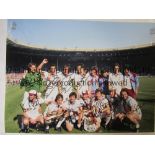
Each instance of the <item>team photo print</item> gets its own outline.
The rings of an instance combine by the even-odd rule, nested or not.
[[[115,20],[62,20],[10,19],[7,23],[6,56],[6,79],[5,102],[5,133],[30,134],[124,134],[145,134],[150,133],[154,134],[154,114],[155,90],[155,22],[141,22],[138,20],[131,21]]]

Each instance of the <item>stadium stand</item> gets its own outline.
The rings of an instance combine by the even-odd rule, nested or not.
[[[33,62],[37,64],[41,62],[43,58],[47,58],[49,61],[49,65],[51,64],[55,64],[57,65],[57,69],[61,71],[64,64],[70,64],[72,68],[73,71],[77,64],[82,63],[83,63],[89,70],[91,66],[96,66],[100,69],[105,68],[112,69],[114,64],[117,62],[119,63],[122,69],[126,64],[130,65],[132,70],[141,75],[155,75],[155,45],[151,44],[141,46],[118,49],[47,49],[38,47],[34,47],[29,45],[17,43],[13,40],[7,39],[7,61],[6,72],[9,73],[21,73],[26,69],[29,62]],[[49,66],[48,65],[43,69],[48,70]]]

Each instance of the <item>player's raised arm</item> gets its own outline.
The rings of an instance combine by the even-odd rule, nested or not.
[[[47,59],[43,59],[43,60],[39,66],[37,67],[37,71],[40,72],[43,66],[48,63],[48,60]]]

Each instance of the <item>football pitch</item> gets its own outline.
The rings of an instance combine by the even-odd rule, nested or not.
[[[141,125],[140,132],[154,132],[154,116],[155,92],[155,77],[140,77],[140,87],[138,97],[138,102],[142,110],[142,115],[143,113],[142,119],[140,123]],[[6,94],[5,113],[5,127],[6,133],[19,133],[20,128],[19,130],[18,120],[17,118],[22,115],[22,110],[20,106],[21,101],[22,101],[24,90],[25,89],[19,89],[21,88],[17,85],[7,85],[6,88]],[[106,133],[106,134],[123,132],[124,133],[129,132],[131,131],[127,131],[109,130],[102,129],[98,132],[101,134],[102,132],[103,134]],[[74,129],[72,133],[68,133],[66,130],[62,129],[61,134],[66,133],[70,134],[74,133],[81,133],[79,134],[87,133],[86,131],[82,131],[75,129]],[[35,129],[31,129],[31,132],[29,133],[45,133],[42,131],[36,131]],[[52,128],[50,129],[50,133],[59,133]],[[43,109],[45,109],[45,105],[44,104]]]

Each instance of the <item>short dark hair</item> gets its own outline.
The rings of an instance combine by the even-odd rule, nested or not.
[[[32,62],[31,61],[28,65],[28,70],[27,68],[28,72],[32,71],[30,69],[30,67],[32,67],[33,65],[36,66],[36,64]]]
[[[125,69],[130,70],[131,67],[129,65],[125,65],[124,70],[127,70]]]
[[[82,63],[80,63],[76,66],[79,66],[84,67],[84,64]]]
[[[95,94],[99,92],[102,94],[102,90],[100,89],[96,89]]]
[[[122,97],[122,92],[126,92],[128,94],[127,88],[123,88],[123,90],[122,88],[120,94]]]
[[[85,66],[84,65],[80,67],[83,69],[86,70]]]
[[[69,97],[74,96],[76,97],[74,98],[77,98],[77,94],[75,92],[71,92],[69,95]]]
[[[110,71],[109,70],[108,68],[104,68],[100,70],[102,71],[100,73],[102,74]]]
[[[98,72],[98,68],[95,66],[94,66],[90,69],[92,70],[90,71],[95,70],[97,74]]]
[[[55,101],[56,101],[61,98],[62,99],[63,99],[63,95],[62,94],[58,94],[55,99]]]
[[[66,67],[70,68],[70,65],[69,64],[65,64],[63,68],[67,68]]]
[[[28,64],[28,68],[29,68],[34,65],[36,66],[36,64],[31,62]]]
[[[51,64],[50,67],[51,69],[52,66],[56,67],[56,64]]]
[[[120,67],[119,63],[115,63],[114,67],[115,66],[116,66]]]

